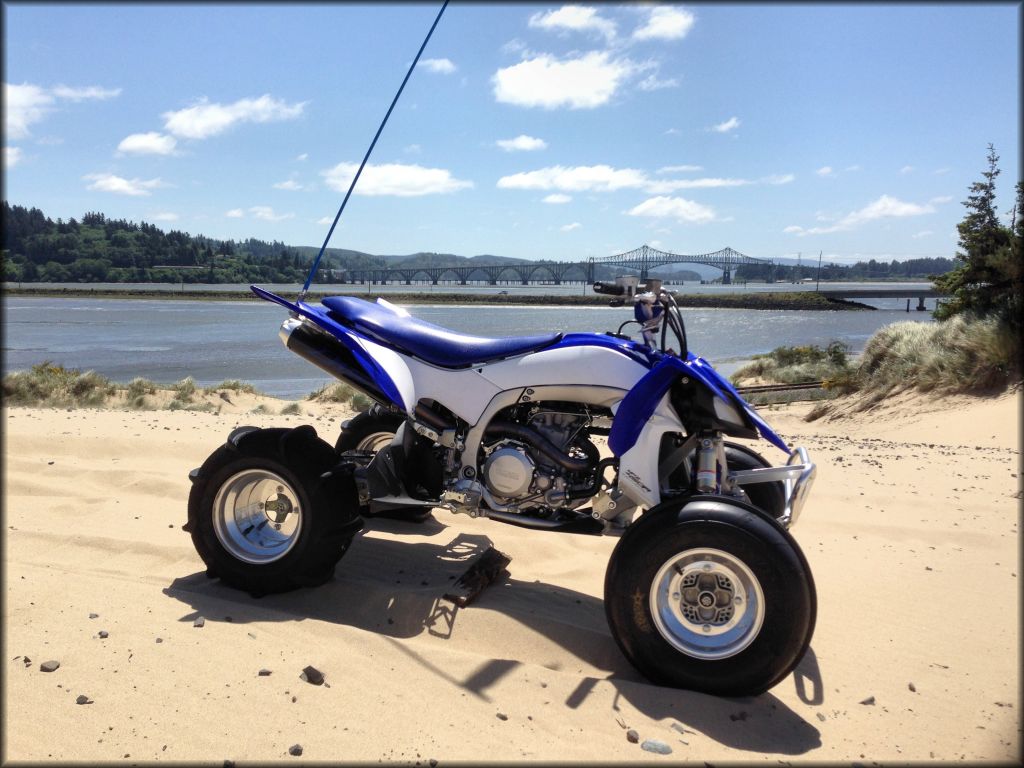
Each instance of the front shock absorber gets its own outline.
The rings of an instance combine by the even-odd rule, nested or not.
[[[701,493],[717,493],[719,486],[718,472],[719,466],[719,455],[723,448],[722,439],[720,433],[711,433],[700,437],[696,452],[696,463],[695,482],[696,490]]]

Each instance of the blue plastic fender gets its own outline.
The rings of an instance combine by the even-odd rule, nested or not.
[[[717,397],[740,406],[753,423],[762,437],[788,454],[792,453],[784,442],[770,427],[743,399],[731,384],[704,360],[690,353],[685,361],[673,355],[665,355],[625,396],[616,412],[608,443],[613,455],[621,456],[633,447],[661,399],[679,377],[684,375],[692,377],[708,388]]]

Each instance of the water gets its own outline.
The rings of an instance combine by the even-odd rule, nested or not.
[[[276,335],[287,311],[266,302],[18,297],[4,297],[3,371],[24,370],[46,359],[69,368],[92,370],[123,383],[137,376],[168,384],[190,375],[203,387],[228,379],[246,380],[268,394],[291,399],[303,397],[333,379],[285,348]],[[931,313],[903,311],[904,307],[868,312],[767,311],[723,309],[684,309],[683,313],[691,350],[705,357],[727,376],[753,355],[784,345],[826,344],[835,339],[846,343],[855,355],[869,338],[879,327],[902,320],[931,321]],[[578,307],[411,305],[406,308],[416,317],[462,332],[483,336],[525,335],[549,332],[601,332],[614,330],[632,315],[628,308]]]

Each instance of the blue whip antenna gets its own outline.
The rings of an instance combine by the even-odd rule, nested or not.
[[[445,0],[438,13],[397,92],[380,125],[351,183],[310,271],[303,287],[297,298],[297,302],[303,301],[305,297],[332,235],[356,184],[397,102],[420,58],[444,11],[448,4],[449,0]]]

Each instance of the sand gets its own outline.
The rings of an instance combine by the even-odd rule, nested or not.
[[[706,762],[710,763],[1020,761],[1020,394],[982,399],[903,396],[865,411],[846,399],[832,416],[807,424],[808,403],[760,409],[786,440],[806,446],[819,466],[818,482],[793,532],[812,566],[820,604],[811,650],[794,673],[761,697],[729,699],[651,686],[628,664],[609,635],[601,601],[605,563],[617,539],[536,532],[442,512],[424,525],[381,520],[368,523],[325,586],[257,600],[210,579],[184,531],[188,475],[239,423],[261,426],[310,424],[332,442],[345,409],[300,404],[314,416],[251,414],[255,401],[236,397],[218,413],[4,408],[4,760],[45,762],[266,761],[449,763],[460,761]],[[462,610],[440,597],[473,555],[492,544],[512,558],[507,576]],[[656,755],[627,740],[627,728],[672,746],[671,756]],[[308,664],[323,672],[327,684],[316,687],[299,679]],[[60,661],[57,671],[42,672],[41,662]],[[761,442],[765,455],[783,455]]]

